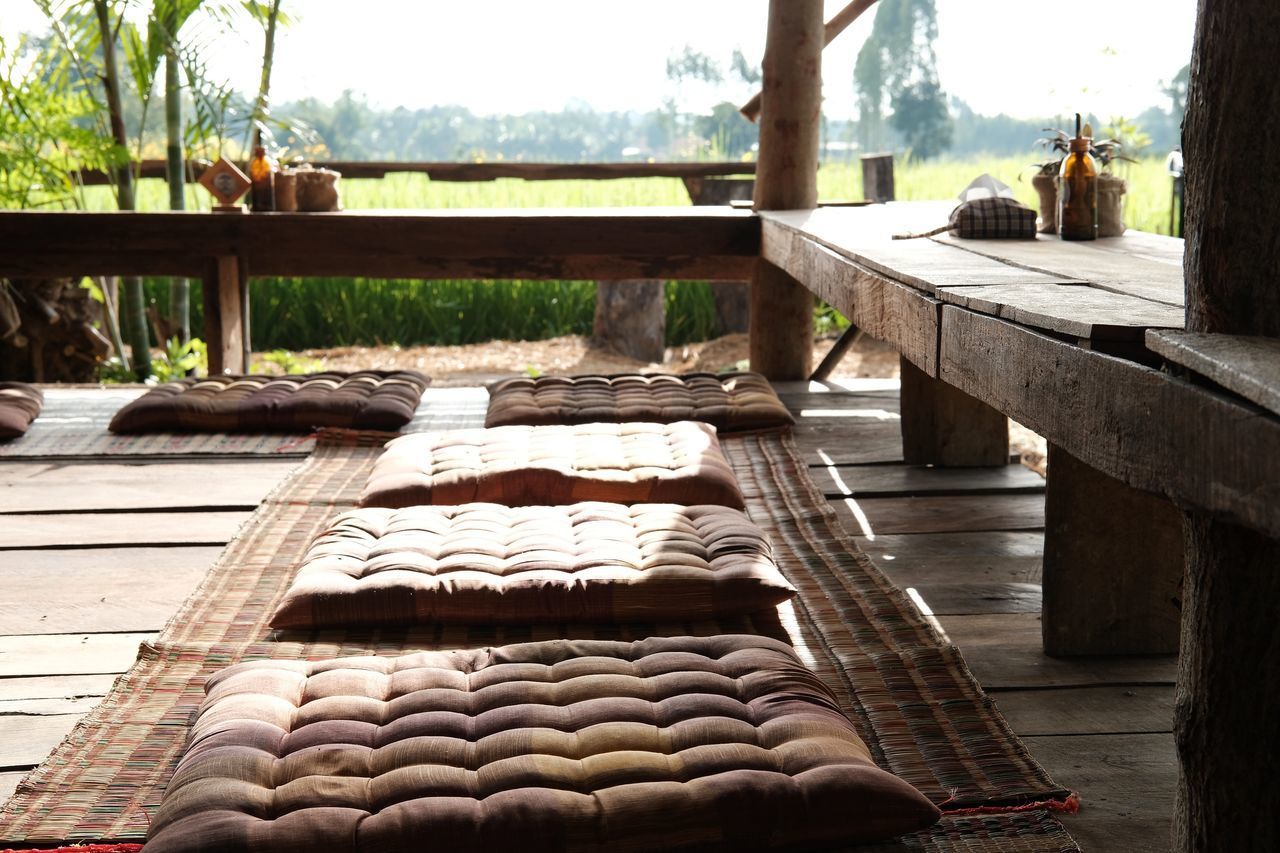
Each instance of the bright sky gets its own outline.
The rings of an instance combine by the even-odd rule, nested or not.
[[[516,113],[584,104],[603,110],[651,110],[675,96],[686,109],[705,110],[718,101],[742,97],[741,86],[712,91],[690,86],[680,93],[666,77],[666,59],[688,45],[727,64],[735,46],[753,60],[763,53],[767,0],[648,0],[644,4],[617,0],[363,0],[284,0],[283,7],[297,22],[279,35],[272,92],[275,103],[308,96],[330,101],[348,88],[384,107],[460,104],[477,113]],[[1099,6],[1074,6],[1046,0],[938,0],[939,39],[936,45],[942,86],[981,113],[1036,117],[1088,111],[1101,116],[1133,116],[1152,104],[1167,105],[1158,88],[1189,60],[1197,0],[1120,0]],[[852,66],[875,12],[874,7],[824,53],[826,112],[834,118],[853,114]],[[221,68],[245,91],[256,90],[261,34],[249,34],[219,52]],[[0,0],[0,34],[39,27],[41,18],[31,0]],[[828,17],[848,0],[826,0]]]

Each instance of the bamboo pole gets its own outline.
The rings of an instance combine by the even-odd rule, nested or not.
[[[874,4],[877,0],[853,0],[824,25],[824,47],[828,45],[846,29],[864,12]],[[761,111],[762,93],[758,92],[745,104],[739,110],[742,115],[754,123],[758,120]]]
[[[822,0],[770,0],[765,55],[760,152],[754,198],[756,210],[811,209],[817,202],[817,171],[821,102]],[[750,319],[750,358],[752,369],[772,379],[804,379],[810,374],[812,355],[813,294],[776,266],[759,261],[752,281]]]

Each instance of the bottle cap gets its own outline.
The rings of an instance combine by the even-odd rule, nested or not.
[[[254,156],[256,157],[265,155],[265,146],[259,145],[254,147]]]
[[[1087,137],[1075,137],[1069,140],[1069,151],[1072,153],[1087,153],[1090,148],[1091,139]]]

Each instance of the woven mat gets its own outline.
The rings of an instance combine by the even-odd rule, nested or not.
[[[1030,757],[968,672],[956,648],[944,642],[906,598],[852,544],[812,482],[789,437],[774,434],[725,439],[721,442],[747,496],[748,512],[773,538],[783,573],[801,591],[793,602],[753,618],[678,625],[556,625],[533,628],[443,627],[278,633],[265,624],[310,541],[332,515],[348,507],[378,452],[381,436],[326,432],[315,454],[265,503],[153,645],[144,647],[138,663],[44,764],[26,779],[0,815],[0,839],[30,844],[88,840],[141,840],[180,753],[208,674],[238,660],[265,657],[311,659],[360,654],[397,654],[409,649],[472,647],[553,638],[630,639],[658,634],[759,633],[786,639],[827,683],[882,765],[910,782],[948,811],[986,806],[1029,807],[1034,810],[981,817],[950,815],[929,832],[863,850],[967,850],[1059,853],[1078,849],[1055,819],[1033,805],[1067,796]]]
[[[22,438],[0,442],[0,458],[54,457],[59,458],[96,458],[106,456],[170,457],[225,455],[235,456],[306,457],[316,446],[315,436],[283,433],[188,433],[160,432],[116,436],[106,429],[116,411],[146,392],[141,388],[63,388],[44,386],[45,402],[43,411]],[[482,426],[488,398],[484,388],[428,388],[406,432],[414,432]]]

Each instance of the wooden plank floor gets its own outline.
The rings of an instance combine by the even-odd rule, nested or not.
[[[1043,479],[1020,465],[999,469],[935,469],[902,465],[896,392],[887,400],[883,380],[839,380],[828,383],[780,383],[777,390],[797,417],[797,442],[811,464],[811,473],[847,529],[879,567],[937,619],[1015,731],[1059,783],[1080,793],[1082,812],[1062,819],[1084,851],[1168,851],[1176,773],[1172,726],[1176,660],[1172,657],[1140,657],[1052,659],[1040,647],[1040,577],[1043,542]]]
[[[981,470],[939,470],[902,465],[896,382],[883,380],[847,380],[825,384],[786,383],[778,389],[797,417],[797,442],[810,462],[812,475],[858,543],[886,573],[935,616],[1019,735],[1058,782],[1081,793],[1083,811],[1063,820],[1085,851],[1166,851],[1176,773],[1171,731],[1175,659],[1168,657],[1050,659],[1040,651],[1039,623],[1044,481],[1021,466]],[[142,463],[105,460],[92,463],[0,462],[0,801],[8,796],[26,771],[43,759],[131,663],[138,643],[151,637],[190,592],[250,510],[297,464],[296,460],[197,460]]]

